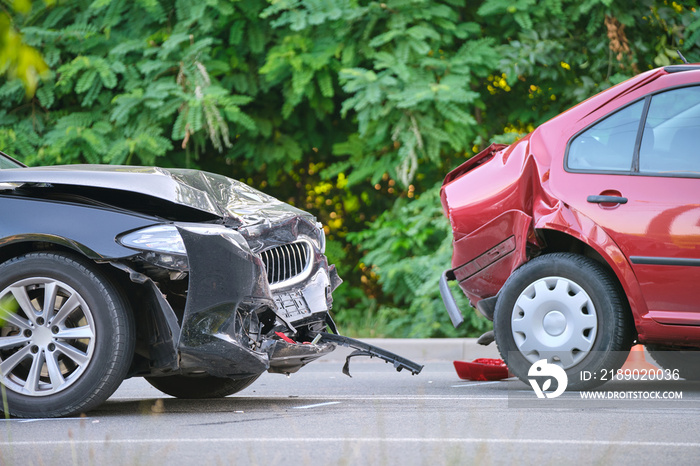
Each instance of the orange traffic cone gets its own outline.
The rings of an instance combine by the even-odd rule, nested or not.
[[[641,343],[632,347],[629,355],[626,361],[621,370],[648,370],[654,371],[660,369],[655,365],[647,362],[644,356],[644,347]]]

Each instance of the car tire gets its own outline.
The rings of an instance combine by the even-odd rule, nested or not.
[[[118,387],[126,375],[133,357],[134,337],[133,317],[124,300],[113,285],[94,265],[78,256],[55,252],[32,252],[0,264],[0,377],[4,397],[2,410],[15,417],[56,417],[73,415],[90,410],[105,401]]]
[[[691,381],[700,381],[700,348],[681,348],[652,344],[644,345],[651,356],[664,370],[677,371],[681,378]]]
[[[196,399],[221,398],[239,392],[253,383],[259,376],[259,375],[238,379],[222,378],[208,375],[196,376],[170,375],[172,376],[152,377],[146,377],[146,380],[154,387],[164,393],[177,398],[186,399]]]
[[[587,257],[570,253],[552,253],[535,258],[517,269],[507,280],[498,296],[494,317],[495,339],[501,355],[512,373],[527,383],[529,370],[540,358],[563,368],[567,374],[569,390],[589,389],[604,383],[600,376],[582,377],[582,372],[600,375],[605,370],[616,370],[623,365],[633,341],[633,327],[627,302],[618,283],[602,265]]]

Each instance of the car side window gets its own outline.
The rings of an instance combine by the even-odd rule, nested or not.
[[[639,153],[639,171],[643,174],[700,174],[700,87],[687,87],[668,91],[655,95],[651,99]]]
[[[0,169],[11,168],[18,168],[22,166],[18,164],[12,160],[8,158],[6,158],[1,155],[0,156]]]
[[[611,115],[587,129],[574,138],[570,144],[567,161],[568,169],[591,171],[610,171],[631,172],[635,143],[644,106],[644,101],[639,101]]]

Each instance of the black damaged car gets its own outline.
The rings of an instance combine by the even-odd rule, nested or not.
[[[375,347],[338,335],[329,313],[333,291],[341,282],[333,266],[327,263],[323,227],[310,215],[231,178],[195,170],[93,165],[81,165],[29,168],[0,152],[0,375],[6,412],[17,417],[62,417],[90,410],[106,400],[126,377],[141,376],[164,393],[181,398],[223,397],[246,388],[265,371],[290,374],[341,345],[357,349],[352,355],[375,356],[418,374],[422,366]]]

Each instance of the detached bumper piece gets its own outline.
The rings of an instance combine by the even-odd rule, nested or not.
[[[424,366],[397,355],[381,348],[370,345],[358,340],[343,336],[323,332],[319,332],[322,341],[352,348],[356,350],[348,356],[342,372],[351,377],[349,370],[349,363],[351,358],[359,356],[376,357],[392,364],[399,372],[403,369],[407,369],[414,375],[419,374]]]
[[[455,328],[459,327],[463,323],[464,319],[461,311],[458,306],[454,297],[448,285],[448,281],[455,280],[452,270],[445,270],[441,276],[439,283],[439,289],[444,304]]]
[[[460,326],[464,320],[462,312],[459,308],[451,289],[449,287],[448,282],[456,280],[454,270],[450,270],[443,271],[439,283],[439,290],[444,304],[455,328]],[[476,305],[477,311],[492,322],[494,314],[497,296],[481,299]],[[490,343],[479,343],[486,345]]]

